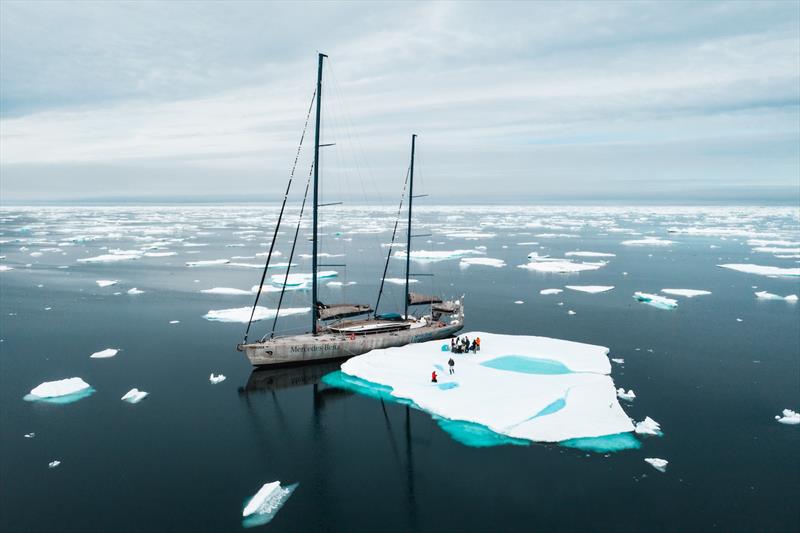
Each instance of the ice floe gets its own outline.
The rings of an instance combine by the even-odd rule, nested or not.
[[[449,238],[460,238],[472,240],[478,239],[489,238],[494,238],[496,235],[496,233],[483,232],[469,231],[460,231],[456,232],[446,233],[445,236]],[[412,252],[412,258],[413,256],[413,250]]]
[[[212,372],[210,375],[209,380],[211,384],[216,384],[220,383],[226,379],[226,375],[220,374],[216,375]]]
[[[605,286],[583,285],[566,285],[565,288],[575,291],[583,292],[592,294],[606,292],[614,289],[614,286]]]
[[[108,348],[103,350],[96,352],[90,355],[90,358],[97,358],[95,359],[104,358],[110,358],[116,356],[120,349],[112,348]]]
[[[169,324],[178,324],[181,322],[178,320],[173,320],[169,321]]]
[[[469,431],[494,434],[493,444],[510,442],[502,437],[524,441],[560,442],[569,440],[569,445],[599,449],[603,444],[596,439],[614,436],[615,445],[625,442],[621,447],[638,447],[638,442],[630,435],[618,437],[634,430],[634,426],[619,404],[610,374],[611,368],[605,347],[543,337],[503,335],[469,331],[468,338],[481,337],[481,350],[478,354],[458,359],[456,375],[440,375],[438,384],[429,382],[431,371],[446,363],[449,353],[442,351],[443,340],[373,351],[346,361],[340,372],[326,376],[326,383],[356,390],[363,393],[408,403],[435,416],[445,430],[462,442],[479,446],[468,435]],[[594,439],[590,444],[580,440]]]
[[[127,294],[132,295],[137,295],[142,294],[146,291],[139,290],[139,289],[135,287],[130,289],[127,292]]]
[[[484,253],[476,249],[467,250],[457,249],[459,250],[443,251],[411,250],[411,260],[419,262],[431,262],[456,259],[459,259],[467,255]],[[406,259],[407,254],[406,251],[396,251],[392,256],[399,259]]]
[[[711,292],[706,290],[688,289],[682,289],[666,288],[661,290],[661,292],[672,295],[681,296],[685,297],[690,298],[703,295],[708,295],[712,294]]]
[[[251,497],[246,502],[242,511],[242,525],[245,527],[251,527],[264,525],[271,521],[293,492],[297,488],[298,484],[294,484],[283,487],[279,481],[266,483]]]
[[[78,262],[89,263],[105,263],[139,259],[142,253],[126,254],[121,253],[115,254],[111,254],[104,254],[97,256],[86,258],[81,258],[77,260]]]
[[[553,295],[558,294],[563,292],[563,290],[562,289],[554,288],[551,288],[547,289],[543,289],[538,292],[542,295]]]
[[[210,310],[203,318],[210,321],[247,323],[250,318],[252,307],[242,307],[240,308],[235,308],[215,310]],[[275,317],[275,310],[261,306],[257,306],[253,317],[253,321],[258,321]],[[301,308],[282,308],[280,311],[280,317],[292,315],[308,313],[311,307],[303,307]]]
[[[144,391],[140,391],[138,388],[134,388],[130,390],[120,399],[129,403],[134,404],[138,403],[150,394]]]
[[[543,261],[533,261],[523,265],[517,265],[520,268],[546,273],[574,273],[600,269],[608,263],[603,262],[584,262],[578,263],[567,260],[551,260]]]
[[[118,283],[118,280],[97,280],[96,283],[99,287],[106,287],[114,285]]]
[[[571,315],[576,315],[576,312],[572,310],[568,310],[568,315],[573,316]]]
[[[70,403],[91,395],[95,391],[92,387],[80,377],[74,377],[55,381],[44,382],[32,389],[29,394],[23,398],[27,401],[43,401],[53,403]]]
[[[782,412],[782,416],[775,416],[775,420],[776,420],[780,423],[788,425],[795,425],[800,424],[800,412],[797,412],[790,409],[784,409]]]
[[[388,277],[383,279],[387,283],[398,285],[404,285],[406,280],[404,279],[406,278],[396,278]],[[414,283],[418,283],[417,279],[410,278],[409,280],[409,284]]]
[[[643,460],[662,473],[665,472],[668,464],[667,460],[659,458],[646,458]]]
[[[331,281],[326,284],[327,286],[334,287],[351,286],[357,284],[357,282],[353,281],[346,282],[336,281]]]
[[[624,359],[622,358],[612,358],[611,361],[617,364],[624,364]]]
[[[637,397],[632,389],[630,389],[626,392],[624,388],[617,388],[617,396],[618,398],[626,401],[631,402]]]
[[[640,434],[660,436],[663,434],[661,430],[660,424],[648,416],[643,421],[636,423],[635,429],[635,433]]]
[[[52,469],[58,467],[61,463],[61,461],[59,460],[54,460],[48,463],[48,467]]]
[[[287,276],[284,274],[275,274],[270,276],[270,283],[279,287],[283,286],[285,282],[286,287],[303,287],[309,285],[312,280],[312,274],[308,273],[294,273]],[[338,276],[338,272],[334,271],[317,271],[317,279],[324,279],[333,278]]]
[[[514,300],[514,304],[524,304],[524,301],[520,300],[516,300],[515,302]]]
[[[597,252],[585,251],[573,251],[563,254],[568,257],[574,256],[579,257],[616,257],[616,254],[610,253]]]
[[[477,257],[475,258],[463,258],[459,261],[461,266],[467,266],[474,265],[489,266],[497,268],[506,266],[506,262],[501,259],[490,258],[484,257]]]
[[[206,266],[221,265],[230,263],[230,259],[219,259],[215,260],[206,260],[190,262],[185,263],[187,267],[201,267]]]
[[[777,267],[752,264],[721,264],[717,266],[724,268],[746,273],[763,275],[768,276],[800,276],[800,267],[792,268]]]
[[[766,300],[783,300],[789,302],[797,302],[799,297],[795,294],[788,295],[786,296],[782,296],[765,291],[760,291],[755,293],[756,298]]]
[[[35,432],[31,432],[31,433],[24,434],[24,438],[35,438],[36,435]]]
[[[754,252],[768,253],[777,254],[800,254],[800,248],[798,247],[789,248],[781,247],[762,247],[764,246],[752,248]]]
[[[244,290],[235,288],[223,287],[213,287],[215,288],[199,290],[199,292],[207,294],[230,295],[252,295],[253,291]]]
[[[0,272],[5,272],[14,270],[14,268],[7,265],[0,265]]]
[[[675,241],[664,239],[659,238],[661,237],[646,237],[642,239],[629,240],[623,241],[620,243],[625,246],[659,246],[663,247],[668,246],[675,244]]]
[[[655,294],[645,293],[636,291],[633,296],[633,298],[639,301],[661,309],[673,309],[677,307],[678,303],[676,300],[668,298]]]

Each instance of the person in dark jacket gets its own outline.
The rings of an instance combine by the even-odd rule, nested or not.
[[[454,374],[454,361],[452,357],[451,357],[448,362],[449,368],[449,374]]]

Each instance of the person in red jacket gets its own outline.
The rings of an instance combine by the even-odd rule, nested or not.
[[[432,373],[431,378],[431,382],[433,383],[437,383],[437,375],[435,369]]]

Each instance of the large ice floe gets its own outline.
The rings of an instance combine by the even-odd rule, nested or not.
[[[789,268],[751,264],[721,264],[717,266],[724,268],[746,273],[763,275],[768,276],[800,276],[800,267]]]
[[[534,271],[546,273],[574,273],[584,271],[596,270],[606,265],[606,262],[575,262],[565,259],[543,258],[532,258],[533,260],[526,264],[522,265],[518,265],[518,267]]]
[[[240,308],[235,308],[215,310],[211,310],[202,317],[209,321],[247,323],[250,318],[252,307],[242,307]],[[253,321],[258,321],[275,317],[275,310],[261,306],[257,306],[253,315]],[[310,312],[310,307],[303,307],[299,308],[283,308],[279,311],[281,317],[297,314],[302,314]]]
[[[280,287],[284,285],[288,288],[294,287],[295,288],[310,286],[312,279],[312,274],[308,273],[296,273],[287,275],[285,274],[276,274],[270,276],[270,282],[272,285]],[[338,276],[338,272],[334,271],[317,271],[317,279],[324,279],[333,278]]]
[[[646,458],[643,460],[661,472],[665,472],[668,465],[668,461],[664,459],[660,458]]]
[[[709,291],[705,290],[689,289],[685,289],[665,288],[660,291],[667,294],[692,298],[697,296],[708,295],[713,294]]]
[[[766,300],[783,300],[792,303],[798,301],[798,296],[795,294],[791,294],[786,296],[782,296],[765,291],[759,291],[754,293],[756,298]]]
[[[89,384],[79,377],[75,377],[54,381],[44,382],[31,390],[29,394],[23,398],[27,401],[43,401],[43,402],[64,404],[73,402],[89,396],[96,391]]]
[[[645,293],[636,291],[633,296],[633,299],[660,309],[675,309],[678,305],[677,301],[673,299],[664,297],[656,294]]]
[[[455,355],[448,351],[449,343],[441,340],[373,351],[346,361],[340,370],[324,377],[326,384],[356,391],[369,396],[400,402],[430,413],[453,438],[467,445],[480,447],[504,444],[527,444],[531,442],[557,442],[566,446],[597,451],[609,451],[640,447],[632,433],[635,427],[618,403],[606,347],[544,337],[504,335],[470,331],[468,338],[481,337],[481,351],[473,355]],[[456,359],[455,374],[446,374],[443,370],[451,356]],[[439,373],[438,383],[431,383],[431,371]]]
[[[254,495],[246,500],[242,513],[242,523],[243,527],[253,527],[263,525],[271,521],[299,484],[294,484],[283,487],[279,481],[265,483]]]
[[[230,263],[230,259],[218,259],[216,260],[205,260],[190,262],[186,262],[186,267],[199,267],[221,265]]]

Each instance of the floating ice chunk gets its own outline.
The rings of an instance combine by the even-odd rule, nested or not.
[[[750,264],[720,264],[719,267],[735,270],[740,272],[770,276],[800,276],[800,267],[794,268],[788,268]]]
[[[520,300],[518,300],[513,303],[515,304],[524,304],[524,301]]]
[[[476,258],[463,258],[459,261],[461,266],[479,265],[484,266],[489,266],[497,268],[506,266],[506,262],[501,259],[490,258],[482,257]]]
[[[662,473],[665,472],[668,464],[667,460],[659,458],[646,458],[643,460]]]
[[[213,287],[215,288],[200,290],[201,293],[209,294],[230,295],[253,295],[252,291],[243,290],[235,288],[223,287]]]
[[[577,263],[567,260],[554,260],[552,261],[534,261],[524,265],[518,265],[519,268],[548,273],[570,273],[600,269],[608,263],[603,262],[591,263],[589,262]]]
[[[230,259],[219,259],[215,260],[206,260],[190,262],[185,263],[187,267],[198,267],[218,265],[226,264],[230,263]]]
[[[273,482],[264,484],[255,495],[248,499],[242,511],[242,525],[246,528],[263,525],[271,521],[279,510],[288,499],[299,484],[293,484],[283,488],[278,480]]]
[[[792,248],[772,247],[762,247],[764,246],[752,248],[754,252],[768,253],[777,254],[800,254],[800,248],[796,247]]]
[[[48,467],[52,469],[58,467],[61,463],[61,461],[59,460],[54,460],[48,463]]]
[[[118,283],[118,280],[97,280],[96,282],[99,287],[106,287],[114,285]]]
[[[411,260],[419,262],[430,262],[457,259],[459,259],[467,255],[484,253],[476,249],[466,250],[458,249],[460,250],[441,251],[411,250]],[[406,259],[407,253],[404,251],[396,251],[392,256],[398,259]]]
[[[177,252],[166,251],[164,252],[147,252],[143,254],[146,257],[164,257],[173,256],[177,255]]]
[[[746,243],[750,246],[778,246],[783,247],[800,246],[800,241],[775,240],[753,239],[749,239]]]
[[[335,281],[331,281],[326,284],[327,286],[334,287],[351,286],[357,284],[357,282],[353,281],[345,282]]]
[[[558,294],[563,292],[563,290],[561,289],[555,288],[552,288],[548,289],[543,289],[538,292],[542,295],[553,295]]]
[[[344,257],[344,254],[332,254],[324,252],[322,252],[317,254],[318,258],[319,257],[331,258]],[[299,257],[307,259],[314,257],[310,254],[299,254]]]
[[[170,323],[168,324],[177,324],[181,322],[178,320],[172,320],[168,322]]]
[[[210,375],[209,379],[211,384],[216,384],[220,383],[226,379],[226,375],[220,374],[216,375],[212,372]]]
[[[132,404],[138,403],[150,394],[147,392],[138,390],[137,388],[133,388],[124,395],[121,399],[122,400]]]
[[[610,253],[597,252],[585,251],[573,251],[565,253],[565,256],[570,257],[570,256],[583,257],[616,257],[616,254]]]
[[[706,290],[684,289],[676,289],[666,288],[661,290],[661,292],[672,295],[681,296],[685,297],[690,298],[703,295],[708,295],[712,294],[711,292]]]
[[[128,254],[119,253],[117,254],[111,253],[113,254],[104,254],[97,256],[86,258],[81,258],[77,260],[78,262],[89,263],[100,263],[115,262],[139,259],[142,253]]]
[[[453,232],[445,234],[446,237],[451,238],[476,239],[487,238],[492,238],[496,236],[496,233],[483,232],[469,231],[461,231],[457,232]],[[412,252],[412,259],[413,257],[413,250]]]
[[[624,359],[620,358],[612,358],[611,361],[617,364],[624,364]]]
[[[639,301],[661,309],[671,309],[675,308],[679,305],[676,300],[664,297],[659,295],[640,292],[634,292],[633,298]]]
[[[648,416],[643,421],[636,423],[635,429],[635,433],[640,434],[652,435],[659,436],[663,435],[661,429],[660,424]]]
[[[617,388],[617,397],[621,399],[626,401],[631,402],[636,398],[635,392],[631,389],[626,392],[624,388]]]
[[[0,272],[5,272],[9,271],[14,270],[13,267],[11,267],[7,265],[0,265]]]
[[[281,486],[279,481],[264,484],[255,495],[251,497],[244,509],[241,516],[246,517],[254,513],[269,499],[274,496],[276,492],[280,490]]]
[[[612,290],[615,286],[604,286],[582,285],[566,285],[565,288],[576,291],[595,294],[605,292]]]
[[[782,416],[775,416],[775,419],[780,423],[790,425],[795,425],[800,424],[800,412],[796,412],[790,409],[784,409],[782,412]]]
[[[79,377],[74,377],[61,380],[46,382],[42,383],[30,391],[31,398],[25,397],[30,400],[63,397],[90,390],[91,386]]]
[[[287,275],[283,274],[270,275],[270,282],[274,285],[280,287],[284,285],[284,281],[287,288],[308,285],[312,280],[312,274],[308,273],[296,273]],[[317,271],[317,279],[323,279],[338,277],[338,272],[334,271]]]
[[[252,309],[251,307],[236,308],[215,310],[210,310],[203,318],[210,321],[248,323]],[[257,306],[253,317],[253,321],[258,321],[275,317],[275,310],[260,306]],[[280,311],[280,317],[292,315],[308,313],[311,307],[303,307],[301,308],[282,308]]]
[[[642,239],[639,239],[622,241],[621,244],[627,246],[659,246],[663,247],[668,246],[675,244],[675,241],[670,240],[662,239],[658,237],[646,237]]]
[[[764,291],[758,291],[760,292],[755,292],[755,296],[759,299],[768,300],[783,300],[792,303],[798,301],[798,296],[795,294],[788,295],[786,296],[782,296]]]
[[[538,252],[532,252],[527,255],[527,258],[530,260],[540,261],[544,260],[549,259],[549,255],[539,255]]]
[[[108,348],[103,350],[96,352],[90,355],[90,358],[110,358],[116,356],[120,349],[112,348]]]
[[[24,435],[25,438],[35,438],[35,432],[31,432]]]
[[[388,277],[383,279],[387,283],[398,285],[404,285],[405,283],[405,278],[394,278]],[[418,283],[417,279],[410,278],[409,280],[409,284],[414,283]]]
[[[576,315],[576,312],[572,310],[568,310],[568,315]]]
[[[575,234],[555,233],[543,233],[539,234],[535,234],[534,237],[543,238],[577,238],[580,236]]]
[[[142,294],[146,291],[139,290],[139,289],[135,287],[130,289],[127,292],[127,294],[131,295],[135,295]]]

